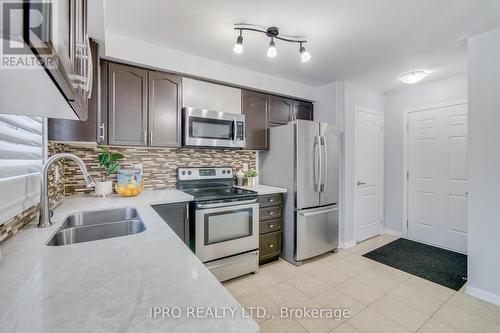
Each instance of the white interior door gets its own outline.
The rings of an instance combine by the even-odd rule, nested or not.
[[[466,157],[467,135],[467,104],[461,104],[408,113],[408,237],[412,239],[457,251],[466,253],[467,249],[467,172]]]
[[[354,212],[355,234],[356,241],[359,242],[382,233],[383,185],[383,114],[357,109],[355,116],[355,173],[354,196]]]

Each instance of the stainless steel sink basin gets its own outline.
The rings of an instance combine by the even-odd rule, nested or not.
[[[56,246],[73,244],[91,241],[130,235],[141,233],[146,229],[140,217],[134,208],[122,208],[117,209],[78,213],[67,217],[61,226],[48,242],[47,245],[52,246]]]

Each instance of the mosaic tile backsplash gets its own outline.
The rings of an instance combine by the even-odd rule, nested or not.
[[[112,152],[118,152],[124,155],[125,159],[119,161],[123,169],[133,168],[134,164],[142,163],[144,186],[148,189],[159,189],[174,188],[176,183],[176,168],[182,166],[200,167],[209,166],[229,166],[236,170],[243,168],[243,163],[247,163],[250,169],[256,169],[256,151],[243,150],[203,149],[131,147],[106,146]],[[65,152],[74,154],[82,159],[93,177],[98,181],[100,173],[97,158],[100,151],[99,146],[94,145],[72,144],[49,142],[49,153],[56,153]],[[60,186],[64,187],[63,192],[65,196],[77,193],[88,193],[94,190],[87,189],[77,165],[71,161],[64,161],[64,184],[50,184],[55,187],[52,191],[54,199],[61,191]],[[110,178],[116,180],[116,174]]]

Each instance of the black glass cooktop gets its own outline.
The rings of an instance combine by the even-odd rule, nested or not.
[[[226,187],[214,187],[198,188],[184,189],[182,191],[195,197],[195,201],[200,201],[217,200],[238,198],[255,197],[257,196],[257,192],[238,188],[230,186]]]

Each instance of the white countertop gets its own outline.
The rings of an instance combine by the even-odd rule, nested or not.
[[[255,191],[260,195],[264,195],[280,193],[286,193],[288,189],[283,188],[266,185],[264,185],[258,184],[260,185],[252,186],[235,186],[238,188]]]
[[[259,328],[253,320],[242,315],[242,310],[239,304],[157,214],[149,204],[156,204],[192,201],[192,196],[176,190],[146,191],[136,198],[77,196],[68,197],[55,211],[52,227],[39,229],[31,225],[23,230],[4,245],[0,262],[0,328],[6,332],[216,332],[259,332]],[[46,246],[45,244],[67,215],[77,212],[121,207],[135,207],[147,228],[140,234],[64,246]],[[187,307],[215,310],[231,307],[237,309],[235,317],[197,319],[187,317]],[[151,318],[150,311],[153,306],[167,307],[176,306],[183,312],[181,318]]]

